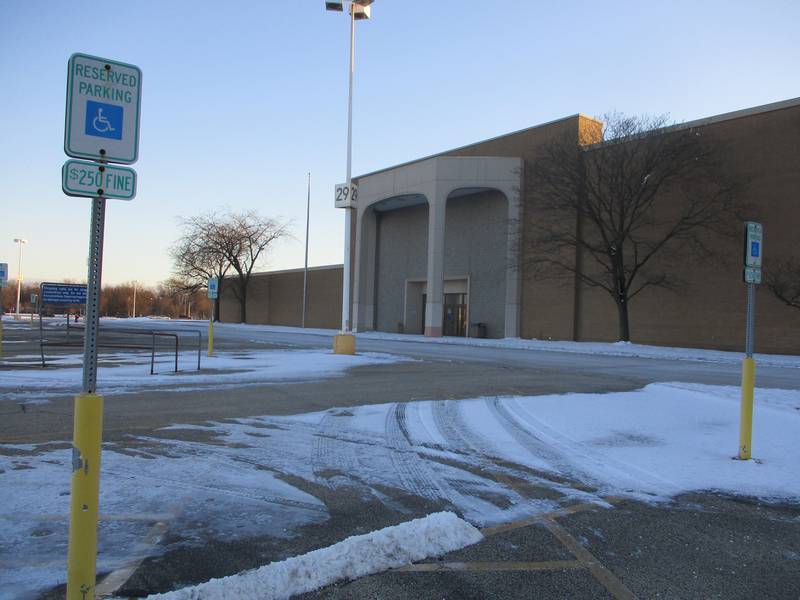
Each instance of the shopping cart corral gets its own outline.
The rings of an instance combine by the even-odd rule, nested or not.
[[[182,348],[194,352],[196,345],[196,371],[201,369],[202,332],[198,331],[142,330],[125,327],[112,327],[100,325],[97,346],[102,349],[150,351],[150,374],[156,374],[157,358],[168,352],[170,357],[170,364],[174,364],[174,373],[179,371],[179,356]],[[41,363],[43,368],[47,366],[45,351],[45,347],[73,347],[83,349],[84,337],[84,327],[80,324],[71,324],[68,319],[65,327],[50,327],[44,331],[41,317],[39,321]]]

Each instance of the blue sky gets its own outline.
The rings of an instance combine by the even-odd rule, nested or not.
[[[331,264],[342,261],[343,215],[333,207],[333,185],[344,180],[348,43],[348,21],[344,14],[326,13],[323,0],[208,2],[204,0],[115,2],[0,0],[0,262],[11,263],[11,278],[16,277],[16,236],[28,237],[24,263],[26,280],[85,279],[90,200],[64,196],[60,188],[67,58],[76,51],[136,64],[144,71],[138,194],[132,202],[108,201],[104,284],[135,280],[154,284],[170,275],[168,248],[177,235],[177,218],[224,207],[259,210],[264,215],[292,221],[296,239],[284,241],[270,256],[265,268],[302,267],[307,172],[312,171],[311,265]],[[800,96],[798,77],[800,3],[795,0],[749,1],[592,2],[375,0],[372,21],[357,23],[353,173],[362,173],[575,113],[599,115],[612,109],[632,113],[668,113],[676,120],[687,120]]]

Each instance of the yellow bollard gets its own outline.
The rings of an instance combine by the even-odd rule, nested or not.
[[[103,411],[103,397],[89,393],[76,396],[74,410],[74,439],[73,446],[67,586],[67,600],[86,600],[95,598],[97,532]]]
[[[754,392],[755,376],[755,361],[751,358],[747,358],[743,359],[742,372],[741,402],[740,415],[740,436],[739,459],[748,461],[751,457],[751,452]]]
[[[208,355],[210,358],[213,354],[213,318],[209,319],[208,340]]]
[[[350,333],[341,333],[334,336],[334,344],[333,349],[336,354],[354,355],[356,347],[355,336]]]

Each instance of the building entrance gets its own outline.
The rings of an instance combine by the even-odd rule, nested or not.
[[[442,296],[442,311],[441,334],[447,336],[466,337],[468,333],[468,321],[469,315],[468,298],[469,283],[467,278],[454,278],[444,281],[444,292]],[[408,281],[406,291],[405,322],[400,324],[400,329],[408,333],[418,332],[424,334],[428,301],[427,286],[424,281]]]
[[[466,294],[462,293],[444,293],[443,320],[443,328],[442,332],[444,336],[455,336],[466,337],[467,313],[467,305]]]

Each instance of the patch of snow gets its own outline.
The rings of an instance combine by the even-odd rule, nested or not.
[[[414,334],[402,334],[371,331],[354,333],[357,338],[422,343],[555,352],[669,360],[679,360],[716,363],[740,363],[743,357],[744,352],[646,345],[622,341],[614,342],[582,342],[517,338],[494,339],[444,336],[440,338]],[[221,330],[246,332],[283,333],[331,337],[340,331],[332,329],[317,329],[282,326],[233,323],[219,323],[214,326]],[[800,369],[800,355],[755,354],[756,361],[759,365]]]
[[[575,501],[605,505],[605,495],[624,496],[657,504],[685,492],[706,490],[757,496],[769,500],[800,502],[800,444],[800,391],[756,388],[752,461],[733,460],[738,450],[739,387],[677,383],[655,383],[636,391],[393,403],[339,408],[301,415],[252,417],[197,425],[174,425],[161,430],[158,437],[134,437],[130,445],[105,444],[101,481],[101,515],[129,515],[116,521],[101,517],[99,569],[111,569],[131,558],[169,549],[137,546],[149,527],[148,515],[157,515],[187,543],[263,535],[290,535],[295,527],[328,519],[323,502],[287,482],[290,475],[334,490],[343,486],[364,497],[379,498],[395,510],[403,504],[385,490],[393,489],[430,500],[455,511],[477,526],[491,525],[548,512]],[[0,465],[0,577],[21,597],[36,582],[56,583],[63,577],[70,470],[69,444],[59,450],[29,445],[4,445]],[[558,492],[545,498],[528,498],[496,476],[498,472]]]
[[[278,381],[298,381],[340,377],[348,368],[410,361],[411,359],[380,353],[361,353],[352,356],[319,350],[260,350],[236,352],[220,352],[211,357],[203,357],[201,363],[202,371],[196,371],[197,352],[180,353],[179,372],[173,373],[174,362],[171,357],[157,356],[156,375],[149,375],[150,355],[141,353],[121,353],[101,355],[98,376],[98,391],[104,395],[122,394],[140,390],[169,386],[174,391],[186,391],[202,388],[221,388],[263,384]],[[44,391],[57,390],[61,394],[76,393],[81,389],[82,373],[82,355],[74,354],[48,360],[49,368],[4,371],[0,383],[0,399],[21,401],[41,399]],[[39,357],[27,355],[24,359],[33,364],[39,364]],[[21,362],[12,364],[22,364],[23,357],[16,357]]]
[[[477,529],[451,512],[439,512],[417,519],[362,535],[350,537],[331,546],[233,576],[212,580],[196,586],[162,594],[147,596],[151,600],[222,600],[232,598],[247,598],[251,600],[285,600],[294,595],[309,592],[342,580],[351,580],[402,566],[457,550],[481,541],[484,537]]]
[[[515,338],[487,339],[452,337],[433,338],[420,335],[394,334],[379,332],[363,332],[356,335],[365,339],[382,339],[394,341],[419,342],[427,343],[538,351],[542,351],[611,356],[718,363],[740,363],[743,357],[743,352],[645,345],[628,342],[580,342]],[[800,356],[789,355],[755,354],[754,357],[758,365],[800,369]]]

